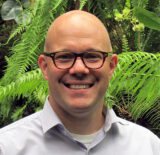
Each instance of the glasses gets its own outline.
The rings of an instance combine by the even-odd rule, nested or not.
[[[90,69],[98,69],[102,67],[106,58],[107,56],[108,58],[108,54],[107,52],[99,51],[86,51],[82,53],[78,54],[73,52],[63,51],[59,51],[61,52],[47,53],[43,53],[44,55],[52,58],[53,62],[58,69],[68,69],[72,68],[76,61],[77,57],[80,57],[83,62],[85,66],[86,67]]]

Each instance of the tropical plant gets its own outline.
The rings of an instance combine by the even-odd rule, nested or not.
[[[4,2],[1,9],[1,16],[3,20],[10,20],[14,19],[18,24],[25,23],[23,22],[28,23],[30,21],[29,17],[29,13],[26,9],[34,2],[30,0],[8,0]]]
[[[112,1],[106,0],[94,1],[96,0],[56,0],[50,1],[42,0],[38,0],[28,9],[29,13],[30,23],[23,23],[18,26],[9,37],[8,42],[18,34],[21,36],[14,44],[11,49],[12,55],[5,58],[8,64],[4,76],[0,81],[0,110],[1,118],[4,120],[9,117],[15,120],[23,116],[22,113],[26,113],[28,107],[32,107],[33,111],[37,111],[42,107],[46,97],[48,94],[48,87],[46,81],[43,80],[41,72],[38,68],[37,61],[38,57],[43,51],[43,47],[47,29],[53,20],[64,12],[75,9],[82,9],[93,13],[103,21],[111,35],[111,39],[113,44],[114,52],[119,53],[119,63],[114,76],[111,81],[111,83],[105,97],[108,106],[112,106],[116,107],[118,113],[124,117],[129,118],[134,121],[141,122],[142,119],[148,121],[149,127],[159,135],[160,124],[159,120],[160,120],[159,110],[160,92],[158,91],[160,87],[160,73],[159,69],[160,65],[160,54],[154,54],[143,52],[138,52],[137,49],[146,49],[144,42],[147,46],[148,39],[148,35],[153,36],[150,34],[149,28],[153,28],[147,25],[145,18],[141,19],[146,10],[138,13],[140,10],[137,6],[146,9],[149,3],[154,3],[147,0],[143,0],[143,3],[133,0]],[[142,31],[133,31],[133,26],[140,23],[140,22],[149,27],[146,31],[145,26]],[[117,14],[122,14],[121,20],[117,19]],[[153,26],[157,21],[151,20]],[[146,16],[150,16],[151,12],[147,12]],[[134,9],[139,10],[134,14]],[[131,23],[134,19],[136,23]],[[135,52],[128,52],[130,51],[137,51]],[[154,1],[157,3],[159,0]],[[156,19],[160,19],[157,16]],[[18,101],[24,101],[21,103]]]

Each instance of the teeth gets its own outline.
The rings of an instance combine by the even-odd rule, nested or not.
[[[76,89],[82,89],[89,88],[91,86],[89,85],[69,85],[69,88]]]

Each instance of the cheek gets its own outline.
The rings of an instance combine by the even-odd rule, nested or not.
[[[58,87],[61,80],[65,74],[66,71],[62,70],[59,69],[54,66],[54,64],[50,65],[49,64],[47,71],[48,79],[49,87],[52,87],[53,90],[53,88],[56,89]]]
[[[56,98],[54,97],[58,95],[56,94],[59,94],[61,92],[59,79],[61,78],[61,74],[57,73],[59,72],[53,71],[51,72],[49,72],[48,77],[48,83],[50,95],[53,97],[51,98]]]
[[[110,76],[109,69],[107,65],[104,66],[104,67],[99,70],[97,70],[96,75],[98,77],[100,85],[101,88],[106,89],[108,87],[109,81],[110,77],[109,79]]]
[[[99,69],[95,70],[95,75],[96,73],[97,77],[102,78],[100,79],[106,81],[107,78],[108,80],[109,73],[110,75],[109,70],[109,65],[106,61],[106,63],[104,63],[103,67]]]

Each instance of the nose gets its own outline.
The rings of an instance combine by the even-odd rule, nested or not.
[[[89,73],[89,69],[85,66],[81,58],[79,57],[78,56],[72,68],[70,68],[69,73],[72,74],[80,74],[78,75],[84,74],[88,74]]]

